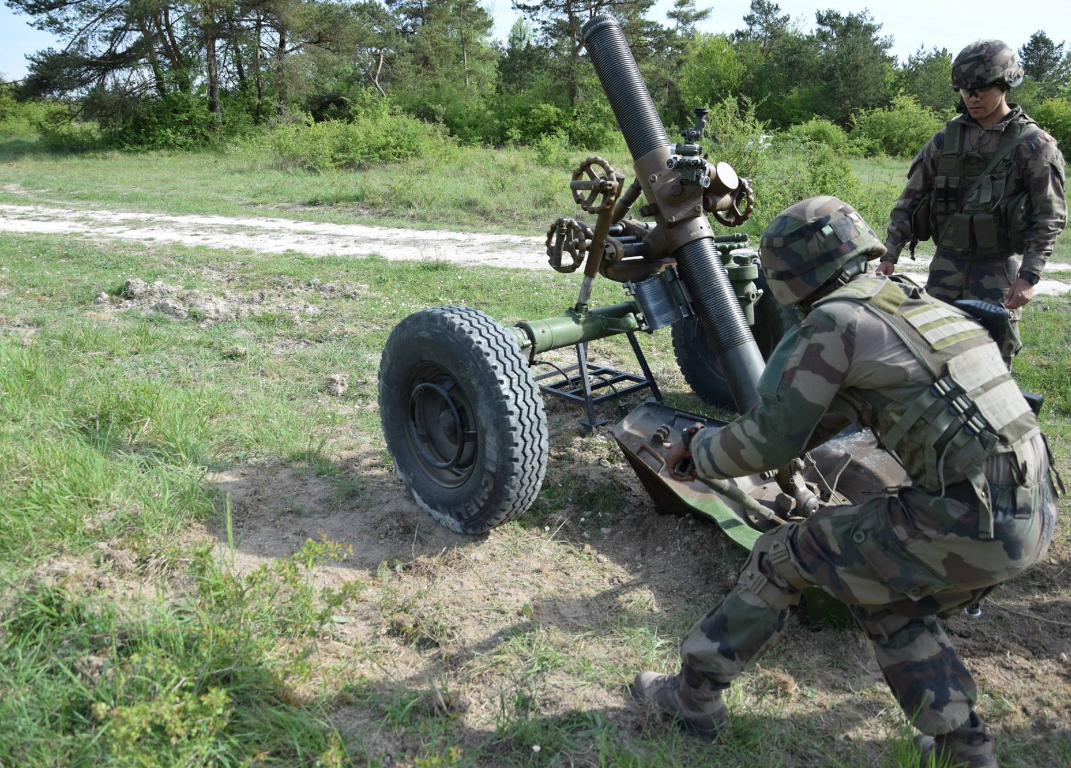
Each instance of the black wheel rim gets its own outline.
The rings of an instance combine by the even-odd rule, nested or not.
[[[424,363],[412,370],[407,388],[407,438],[413,453],[426,475],[443,487],[453,488],[463,485],[471,476],[479,455],[480,441],[476,428],[475,413],[468,396],[464,389],[447,369],[432,363]]]

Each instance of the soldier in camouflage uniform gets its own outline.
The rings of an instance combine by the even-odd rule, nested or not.
[[[1022,83],[1024,72],[1013,50],[999,40],[980,41],[962,49],[952,65],[952,85],[962,95],[963,113],[954,118],[921,150],[910,167],[907,184],[892,212],[886,240],[887,252],[876,272],[891,275],[903,247],[909,243],[913,254],[916,241],[932,239],[936,247],[925,289],[940,300],[978,299],[1005,306],[1012,312],[1013,332],[1002,354],[1008,364],[1021,345],[1017,328],[1022,306],[1029,302],[1056,239],[1066,224],[1064,161],[1055,141],[1017,106],[1006,103],[1006,92]],[[1021,267],[1014,255],[1023,254]]]
[[[788,522],[760,537],[737,584],[724,601],[691,629],[681,646],[682,670],[676,675],[639,674],[633,692],[711,739],[727,721],[721,691],[758,659],[783,628],[789,608],[798,603],[802,590],[815,585],[846,603],[873,643],[879,664],[900,706],[919,730],[922,752],[941,751],[973,768],[996,765],[993,744],[974,710],[976,685],[938,622],[938,617],[977,603],[988,591],[1044,558],[1052,537],[1057,511],[1047,446],[1035,418],[985,330],[966,313],[930,297],[907,278],[869,275],[867,261],[885,254],[884,247],[856,211],[836,198],[818,197],[791,206],[773,221],[760,240],[761,261],[772,292],[782,304],[799,306],[808,314],[776,347],[759,382],[760,405],[721,429],[704,429],[668,444],[670,467],[689,454],[700,478],[733,478],[782,467],[853,423],[871,428],[883,446],[897,456],[914,482],[861,504],[825,508],[803,522]]]

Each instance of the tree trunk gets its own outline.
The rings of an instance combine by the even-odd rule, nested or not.
[[[215,32],[210,26],[207,30],[206,45],[208,91],[210,111],[215,114],[218,127],[222,121],[221,108],[219,98],[219,82]]]
[[[161,98],[166,97],[166,84],[157,53],[155,37],[143,20],[138,23],[143,37],[146,40],[148,48],[148,60],[153,74],[155,90]]]
[[[245,94],[248,87],[248,83],[243,60],[240,35],[235,24],[233,16],[228,16],[228,27],[230,35],[229,43],[234,53],[235,68],[238,81],[239,92]]]
[[[464,6],[459,7],[460,15],[460,28],[463,63],[464,79],[466,90],[470,89],[470,83],[467,56],[467,51],[465,34],[464,13]]]
[[[255,25],[253,45],[253,55],[254,77],[257,94],[257,99],[255,115],[255,123],[259,125],[263,119],[263,103],[264,99],[261,60],[261,52],[262,18],[258,9],[255,18]]]
[[[167,37],[172,54],[172,58],[175,69],[175,75],[178,79],[179,88],[184,93],[188,93],[192,86],[187,68],[175,36],[173,25],[171,21],[168,6],[163,6],[162,25]]]
[[[287,41],[287,30],[281,26],[278,29],[278,44],[276,54],[277,67],[279,75],[278,84],[279,103],[278,108],[280,112],[285,111],[287,104],[287,92],[285,74],[283,71],[283,62],[286,55]]]

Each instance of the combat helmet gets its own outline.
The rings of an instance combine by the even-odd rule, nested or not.
[[[787,208],[770,223],[760,239],[760,258],[771,292],[782,305],[793,306],[805,300],[837,276],[847,264],[860,255],[865,255],[867,259],[878,258],[886,253],[886,249],[874,232],[851,206],[835,197],[821,196],[804,200]]]
[[[1015,51],[1000,40],[986,40],[975,42],[963,48],[952,63],[952,85],[954,89],[977,89],[1000,84],[1014,89],[1023,82],[1025,72]]]

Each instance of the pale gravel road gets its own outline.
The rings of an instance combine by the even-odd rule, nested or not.
[[[375,255],[391,260],[442,260],[464,265],[484,265],[529,269],[548,269],[543,237],[412,229],[349,224],[337,224],[276,218],[182,215],[75,208],[32,204],[0,204],[0,232],[80,235],[96,239],[113,239],[147,243],[163,242],[222,249],[241,249],[265,253],[295,252],[313,256],[354,258]],[[1071,282],[1047,278],[1037,285],[1038,294],[1057,295],[1071,292]],[[930,257],[921,255],[916,262],[903,257],[897,268],[910,275],[924,277]],[[1049,271],[1071,272],[1071,264],[1049,263]]]

